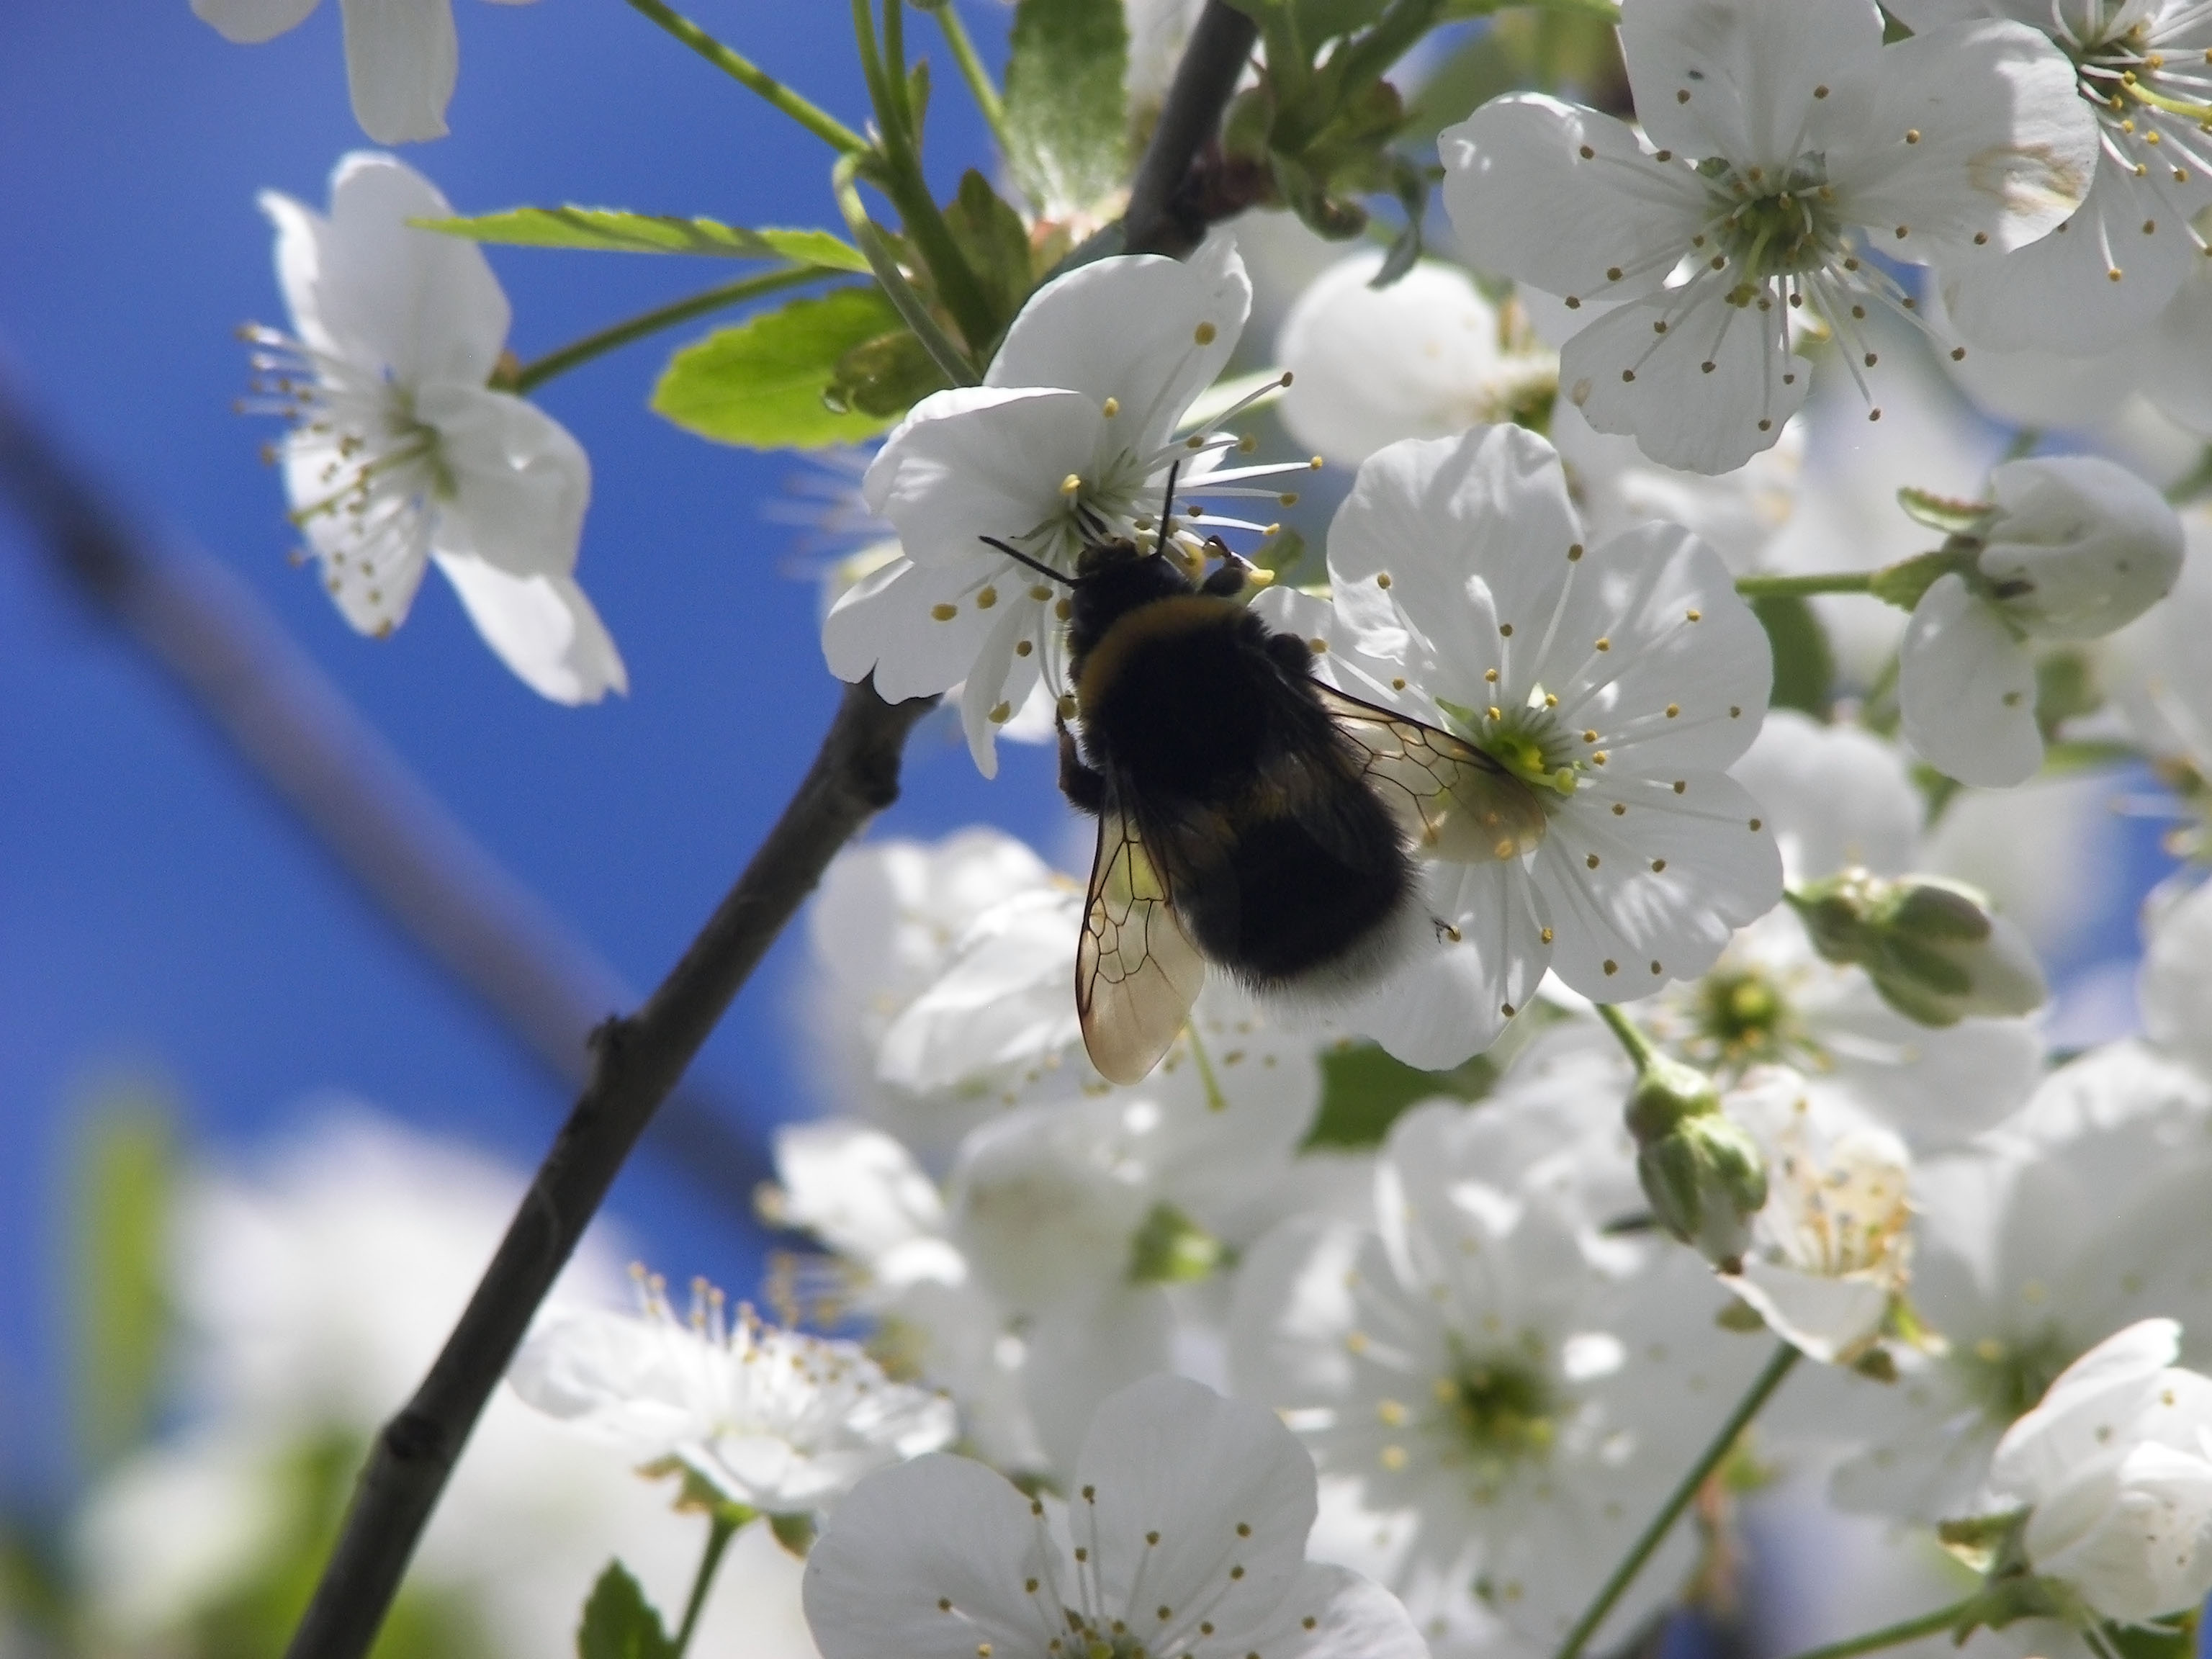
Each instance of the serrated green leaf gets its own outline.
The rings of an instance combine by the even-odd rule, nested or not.
[[[1825,720],[1832,702],[1836,663],[1825,630],[1805,599],[1794,595],[1767,595],[1752,600],[1752,609],[1768,635],[1773,665],[1771,707],[1793,708]]]
[[[674,1659],[676,1647],[664,1630],[659,1613],[647,1600],[635,1578],[617,1561],[611,1561],[599,1579],[585,1605],[577,1634],[577,1659]]]
[[[94,1102],[78,1143],[71,1218],[76,1425],[82,1449],[91,1464],[103,1466],[139,1442],[149,1427],[166,1345],[169,1314],[162,1265],[176,1162],[171,1112],[161,1098],[137,1091]]]
[[[981,173],[971,168],[963,174],[957,194],[945,213],[946,225],[966,262],[984,289],[1003,327],[1012,319],[1033,286],[1032,254],[1028,228],[1018,213],[996,193]]]
[[[1128,51],[1128,36],[1121,0],[1021,0],[1014,20],[1003,102],[1008,163],[1034,208],[1054,217],[1095,205],[1122,183],[1127,163],[1127,135],[1123,88]]]
[[[484,216],[410,222],[421,228],[486,243],[532,247],[787,260],[793,263],[866,274],[870,268],[861,252],[830,232],[818,229],[742,229],[705,218],[644,215],[628,211],[566,205],[556,208],[521,207]]]
[[[816,448],[857,442],[887,429],[896,416],[830,409],[823,402],[847,352],[902,326],[897,313],[878,289],[854,287],[800,300],[714,333],[674,354],[655,387],[650,407],[674,423],[710,440],[757,449]]]

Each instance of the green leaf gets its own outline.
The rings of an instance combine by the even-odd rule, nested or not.
[[[747,229],[727,226],[710,219],[648,215],[569,205],[555,208],[521,207],[485,216],[410,222],[417,227],[486,243],[548,248],[694,255],[740,258],[769,258],[866,275],[870,268],[862,254],[835,234],[821,229]]]
[[[951,384],[940,367],[915,335],[902,329],[884,334],[850,349],[838,361],[823,398],[833,410],[852,410],[870,416],[897,418],[922,398]]]
[[[1773,678],[1769,706],[1797,709],[1825,720],[1832,702],[1835,662],[1826,633],[1805,599],[1796,595],[1769,595],[1753,599],[1752,609],[1767,633],[1773,662]]]
[[[673,1659],[678,1650],[664,1629],[658,1612],[647,1601],[638,1583],[618,1561],[611,1561],[596,1583],[586,1604],[577,1633],[578,1659]]]
[[[983,286],[1003,327],[1013,319],[1035,283],[1029,229],[1018,213],[1000,198],[981,173],[971,168],[963,174],[957,197],[945,212],[947,227],[965,260]]]
[[[1870,580],[1869,591],[1875,598],[1899,609],[1912,611],[1936,581],[1949,573],[1968,574],[1975,568],[1979,549],[1970,545],[1963,548],[1948,548],[1917,555],[1876,570]]]
[[[1129,42],[1121,0],[1020,0],[1012,30],[1003,102],[1009,166],[1035,208],[1053,215],[1095,205],[1122,183],[1127,163],[1127,126],[1122,93]]]
[[[896,416],[834,410],[823,402],[848,351],[902,326],[896,310],[876,288],[852,287],[798,301],[711,334],[676,353],[654,388],[650,406],[673,423],[714,441],[757,449],[823,447],[859,441],[888,428]]]
[[[94,1465],[105,1465],[139,1442],[149,1428],[167,1335],[169,1311],[162,1268],[176,1160],[171,1112],[162,1100],[149,1092],[127,1092],[94,1102],[77,1145],[71,1218],[76,1425],[83,1453]]]
[[[1228,0],[1232,6],[1265,25],[1286,19],[1296,30],[1295,39],[1310,58],[1315,48],[1332,39],[1348,34],[1376,21],[1384,10],[1384,0]]]
[[[1482,1097],[1494,1083],[1499,1067],[1488,1058],[1480,1054],[1449,1072],[1430,1073],[1408,1066],[1371,1042],[1334,1048],[1322,1054],[1323,1097],[1317,1117],[1304,1144],[1304,1147],[1368,1147],[1379,1146],[1399,1115],[1419,1101],[1445,1097],[1471,1101]]]

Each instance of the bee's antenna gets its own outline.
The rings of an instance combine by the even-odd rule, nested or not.
[[[1179,457],[1170,467],[1156,541],[1155,553],[1164,552],[1181,462]]]
[[[979,540],[1050,580],[1072,587],[1075,585],[1073,579],[1000,539],[990,536],[980,536]]]

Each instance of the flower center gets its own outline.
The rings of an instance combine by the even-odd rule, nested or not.
[[[1996,1423],[2008,1425],[2039,1402],[2052,1381],[2080,1354],[2078,1347],[2066,1340],[2055,1328],[2047,1328],[2029,1337],[2012,1342],[1990,1336],[1954,1348],[1953,1354],[1963,1374],[1967,1393]]]
[[[1721,1059],[1739,1064],[1783,1059],[1791,1042],[1795,1023],[1788,1000],[1771,978],[1755,969],[1711,973],[1699,985],[1697,1014],[1697,1036],[1718,1050]]]
[[[1450,1383],[1449,1414],[1462,1440],[1485,1464],[1499,1465],[1542,1459],[1557,1438],[1552,1384],[1542,1372],[1527,1361],[1509,1357],[1468,1362]]]
[[[1479,710],[1437,699],[1438,705],[1455,723],[1456,734],[1504,767],[1516,780],[1542,792],[1535,799],[1549,811],[1577,789],[1584,762],[1576,752],[1581,746],[1552,709],[1539,686],[1524,705],[1510,707],[1502,704]]]
[[[1722,216],[1715,234],[1721,255],[1735,264],[1746,279],[1730,299],[1739,306],[1751,302],[1753,288],[1771,279],[1817,270],[1840,256],[1841,247],[1823,210],[1828,194],[1821,157],[1801,157],[1779,180],[1758,167],[1740,173],[1724,161],[1708,161],[1699,167],[1712,179],[1711,195],[1716,212]]]

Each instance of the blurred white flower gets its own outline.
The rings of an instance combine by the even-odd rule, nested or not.
[[[893,1653],[1026,1659],[1125,1649],[1224,1659],[1260,1652],[1273,1659],[1421,1659],[1425,1650],[1403,1610],[1389,1594],[1353,1572],[1306,1561],[1307,1534],[1316,1516],[1315,1473],[1297,1441],[1268,1413],[1179,1378],[1157,1377],[1122,1390],[1101,1408],[1076,1461],[1066,1510],[1023,1493],[983,1464],[934,1455],[871,1477],[842,1507],[810,1554],[804,1583],[807,1616],[826,1659],[878,1659]]]
[[[1775,443],[1733,471],[1712,475],[1660,465],[1646,459],[1632,438],[1595,431],[1572,403],[1559,399],[1553,405],[1546,433],[1559,451],[1575,496],[1593,539],[1604,540],[1654,519],[1682,526],[1711,544],[1732,573],[1743,575],[1766,568],[1769,546],[1791,520],[1799,492],[1808,425],[1802,414],[1790,418]]]
[[[1881,875],[1903,875],[1915,861],[1924,815],[1924,799],[1911,782],[1905,759],[1893,743],[1856,726],[1819,722],[1794,709],[1771,709],[1750,749],[1729,770],[1766,809],[1789,882],[1802,884],[1856,866]]]
[[[854,682],[872,671],[878,691],[892,701],[943,691],[963,681],[962,719],[978,769],[995,775],[995,733],[1026,702],[1041,678],[1055,696],[1065,691],[1064,590],[979,539],[990,535],[1066,576],[1085,543],[1155,532],[1170,465],[1181,465],[1178,498],[1227,496],[1276,503],[1282,474],[1308,470],[1308,462],[1223,466],[1241,441],[1213,422],[1188,440],[1176,437],[1193,402],[1215,381],[1237,344],[1250,307],[1250,286],[1232,245],[1211,240],[1188,262],[1137,255],[1101,259],[1055,278],[1028,299],[979,386],[942,391],[922,400],[884,441],[863,483],[867,507],[896,527],[904,553],[840,598],[824,625],[823,648],[833,672]],[[1207,509],[1208,526],[1265,527]]]
[[[1331,602],[1274,589],[1254,603],[1271,623],[1325,643],[1315,672],[1342,691],[1464,738],[1505,769],[1470,787],[1522,790],[1545,824],[1534,853],[1498,860],[1485,837],[1477,848],[1439,844],[1421,865],[1428,915],[1437,919],[1400,967],[1341,1016],[1412,1065],[1447,1066],[1487,1046],[1533,995],[1547,966],[1575,992],[1610,1001],[1630,1000],[1708,968],[1735,927],[1765,912],[1781,894],[1781,864],[1759,805],[1726,772],[1757,734],[1771,676],[1767,639],[1716,556],[1681,529],[1650,525],[1587,550],[1555,451],[1523,428],[1480,427],[1455,440],[1402,441],[1370,458],[1330,530]]]
[[[2175,1366],[2181,1332],[2171,1319],[2150,1319],[2118,1331],[2072,1363],[2055,1379],[2039,1403],[2008,1429],[1993,1455],[1986,1509],[2027,1508],[2023,1548],[2032,1571],[2064,1585],[2097,1617],[2131,1625],[2194,1610],[2212,1590],[2212,1378]]]
[[[341,0],[348,76],[353,112],[365,132],[380,144],[434,139],[447,132],[444,117],[457,79],[459,49],[449,0],[413,0],[406,4],[390,0]],[[261,44],[295,27],[316,9],[317,0],[192,0],[192,11],[234,43]],[[500,3],[526,3],[528,0],[499,0]]]
[[[2071,64],[2035,32],[2013,21],[1962,21],[1884,46],[1882,16],[1870,0],[1829,0],[1781,6],[1739,3],[1642,4],[1624,15],[1621,47],[1644,134],[1606,115],[1529,93],[1495,100],[1442,137],[1447,206],[1475,264],[1603,310],[1561,349],[1561,392],[1601,431],[1632,434],[1653,460],[1705,472],[1729,471],[1772,442],[1806,397],[1811,367],[1788,340],[1791,307],[1808,305],[1837,334],[1854,377],[1877,357],[1857,319],[1910,301],[1883,266],[1893,258],[1972,269],[2051,231],[2083,198],[2097,159],[2094,121],[2072,93]]]
[[[2180,515],[2185,550],[2175,583],[2166,599],[2095,647],[2097,672],[2123,717],[2128,734],[2154,757],[2184,761],[2202,774],[2212,777],[2212,672],[2201,646],[2212,627],[2212,515],[2200,504]]]
[[[2041,764],[2044,744],[2036,720],[2036,670],[2030,640],[2082,641],[2108,635],[2146,611],[2174,585],[2185,549],[2179,521],[2160,495],[2127,470],[2098,457],[2027,459],[2001,465],[1990,475],[1991,514],[1972,561],[1939,577],[1916,605],[1900,652],[1897,693],[1905,735],[1923,757],[1962,782],[1999,787],[2023,781]]]
[[[1376,451],[1401,439],[1451,436],[1476,425],[1543,415],[1557,384],[1557,359],[1532,338],[1514,307],[1500,313],[1462,269],[1425,259],[1385,289],[1370,287],[1385,258],[1377,248],[1346,258],[1315,280],[1292,307],[1276,340],[1278,359],[1294,377],[1282,401],[1282,416],[1294,439],[1336,463],[1355,466]]]
[[[1541,1180],[1497,1184],[1495,1171],[1513,1167],[1520,1126],[1492,1124],[1487,1108],[1430,1103],[1398,1120],[1377,1164],[1375,1231],[1304,1218],[1286,1223],[1255,1248],[1241,1271],[1231,1328],[1231,1368],[1239,1395],[1276,1407],[1311,1449],[1324,1478],[1352,1484],[1361,1513],[1402,1534],[1389,1583],[1473,1583],[1497,1617],[1534,1640],[1553,1643],[1569,1626],[1757,1366],[1760,1346],[1713,1329],[1725,1296],[1692,1253],[1601,1237]],[[1673,1593],[1693,1550],[1679,1530],[1608,1620],[1601,1644],[1632,1628]]]
[[[2145,1034],[2168,1052],[2195,1068],[2199,1074],[2212,1079],[2212,885],[2199,885],[2161,908],[2151,923],[2136,983]]]
[[[1910,1154],[1898,1136],[1830,1095],[1815,1097],[1795,1072],[1765,1066],[1748,1075],[1724,1097],[1724,1109],[1757,1140],[1766,1163],[1769,1199],[1753,1223],[1753,1241],[1740,1274],[1723,1279],[1778,1334],[1823,1364],[1849,1364],[1871,1347],[1908,1279]]]
[[[544,697],[573,706],[627,690],[626,673],[612,641],[573,576],[591,483],[587,456],[567,430],[526,399],[489,387],[509,327],[509,306],[481,250],[468,241],[410,227],[409,219],[451,217],[447,200],[422,176],[390,156],[360,152],[343,159],[333,175],[328,217],[272,191],[259,200],[277,229],[276,267],[297,337],[249,329],[262,387],[295,424],[281,447],[293,519],[320,565],[323,581],[343,617],[360,632],[385,635],[404,621],[430,561],[445,572],[481,636],[518,677]],[[349,10],[398,15],[407,8],[362,3]]]
[[[180,1197],[172,1263],[186,1383],[174,1437],[132,1455],[103,1480],[82,1511],[75,1545],[99,1629],[136,1640],[173,1631],[236,1590],[268,1561],[287,1517],[284,1481],[304,1449],[368,1440],[413,1391],[466,1302],[527,1184],[524,1174],[354,1109],[326,1115],[254,1170],[198,1176]],[[671,1510],[669,1489],[642,1480],[501,1391],[479,1420],[427,1534],[416,1572],[426,1589],[465,1598],[495,1655],[532,1659],[571,1649],[578,1610],[611,1553],[628,1563],[659,1607],[678,1606],[698,1563],[702,1523]],[[697,1639],[736,1659],[811,1659],[798,1606],[798,1568],[761,1528],[739,1535],[704,1613]],[[548,1316],[617,1298],[625,1288],[618,1256],[598,1227],[588,1233],[548,1303]]]
[[[747,1307],[728,1322],[720,1294],[699,1285],[688,1322],[673,1315],[659,1283],[640,1275],[644,1308],[635,1316],[603,1309],[572,1312],[543,1321],[517,1354],[507,1381],[526,1404],[616,1450],[635,1467],[678,1460],[736,1503],[772,1515],[816,1511],[833,1504],[873,1469],[945,1446],[955,1435],[951,1402],[923,1390],[892,1383],[858,1346],[763,1326]]]

